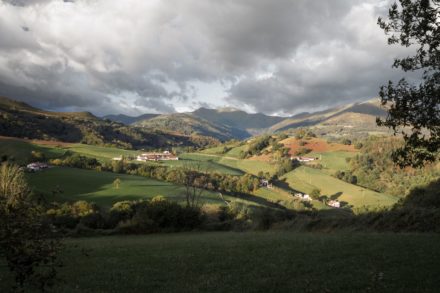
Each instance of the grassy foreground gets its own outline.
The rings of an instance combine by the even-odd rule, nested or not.
[[[65,265],[59,272],[63,282],[55,288],[55,292],[438,292],[440,281],[438,274],[440,267],[440,235],[414,234],[322,234],[314,233],[302,234],[286,232],[250,232],[244,233],[225,232],[217,233],[164,234],[143,236],[118,236],[76,239],[67,240],[63,258]],[[0,281],[0,291],[11,280],[5,275],[4,279]]]

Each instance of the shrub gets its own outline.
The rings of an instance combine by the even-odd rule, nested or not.
[[[95,229],[100,229],[105,228],[105,221],[101,214],[99,213],[90,213],[86,215],[82,217],[81,216],[80,223],[83,225],[88,228]]]

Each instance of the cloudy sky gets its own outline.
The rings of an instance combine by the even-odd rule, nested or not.
[[[99,115],[113,113],[138,114],[142,113],[186,111],[203,106],[212,108],[230,106],[253,112],[284,115],[305,111],[316,110],[344,103],[369,99],[376,96],[382,83],[402,77],[402,73],[391,68],[393,58],[404,53],[401,48],[387,46],[385,35],[376,24],[378,15],[386,16],[389,0],[275,0],[123,0],[0,0],[0,95],[22,100],[46,109],[57,110],[87,110]]]

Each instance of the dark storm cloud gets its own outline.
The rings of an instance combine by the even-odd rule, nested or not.
[[[203,105],[242,105],[248,109],[270,113],[289,113],[299,110],[370,98],[376,95],[379,86],[388,79],[396,78],[398,73],[390,69],[392,57],[403,52],[386,46],[386,39],[376,24],[377,16],[386,14],[388,1],[333,0],[317,1],[226,0],[220,1],[188,0],[173,1],[107,0],[47,1],[2,0],[0,4],[0,36],[8,36],[0,41],[0,95],[6,95],[49,108],[83,109],[102,114],[110,112],[140,112],[145,111],[166,112]],[[223,94],[206,98],[199,93],[206,93],[210,84],[224,84]],[[197,87],[204,83],[203,92]]]

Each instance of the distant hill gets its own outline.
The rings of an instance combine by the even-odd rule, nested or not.
[[[149,119],[136,122],[134,125],[148,129],[153,130],[172,131],[186,135],[196,135],[209,136],[224,141],[236,138],[242,139],[250,136],[250,134],[243,130],[235,128],[222,124],[209,121],[194,115],[191,113],[175,113],[171,114],[165,114]]]
[[[54,140],[66,142],[78,142],[95,145],[110,145],[125,148],[150,148],[180,146],[203,146],[218,143],[215,138],[192,135],[185,135],[157,130],[153,131],[137,127],[124,125],[124,124],[101,119],[88,112],[53,112],[41,110],[22,102],[18,102],[4,97],[0,97],[0,135],[24,138],[48,140]]]
[[[130,116],[122,114],[117,114],[119,115],[107,115],[102,117],[103,119],[107,119],[113,121],[122,123],[126,125],[134,124],[135,123],[139,121],[150,119],[158,116],[161,114],[144,114],[137,116]]]
[[[284,131],[301,127],[310,127],[318,129],[325,133],[333,131],[343,129],[347,132],[360,131],[370,132],[375,131],[380,131],[387,132],[387,129],[379,128],[376,124],[376,117],[386,117],[387,111],[380,104],[379,99],[373,99],[365,102],[351,104],[333,108],[318,112],[312,113],[302,113],[286,119],[270,127],[268,132],[273,132]]]
[[[322,111],[310,113],[300,113],[290,117],[271,116],[260,113],[253,114],[230,107],[216,109],[200,108],[192,112],[184,113],[160,114],[146,114],[136,117],[121,115],[110,115],[104,117],[112,120],[141,127],[151,130],[169,131],[186,135],[200,135],[213,137],[222,141],[233,139],[243,139],[264,133],[272,133],[295,129],[301,127],[313,127],[318,128],[324,133],[334,131],[342,127],[346,130],[361,130],[367,132],[377,131],[376,118],[386,116],[386,111],[381,106],[378,99],[373,99],[365,102],[349,104],[332,108]]]
[[[252,114],[242,111],[231,108],[226,108],[215,110],[213,109],[201,108],[191,113],[193,115],[207,120],[213,123],[220,124],[228,126],[239,129],[245,130],[251,132],[256,130],[260,130],[268,128],[282,121],[286,118],[275,116],[270,116],[260,113]]]
[[[232,108],[209,109],[205,108],[201,108],[193,112],[183,113],[163,114],[152,118],[148,117],[147,119],[141,120],[134,123],[136,125],[151,129],[169,130],[183,133],[187,135],[196,134],[214,137],[222,141],[233,139],[244,139],[260,133],[264,131],[271,126],[285,119],[284,117],[269,116],[261,113],[251,114]]]

